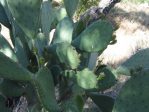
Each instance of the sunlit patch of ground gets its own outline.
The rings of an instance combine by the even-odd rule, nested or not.
[[[141,49],[148,48],[149,46],[149,4],[143,4],[137,5],[130,3],[118,3],[114,9],[113,9],[108,17],[110,21],[112,21],[113,24],[115,24],[115,22],[119,24],[119,28],[116,32],[116,35],[117,43],[113,45],[109,45],[107,48],[99,58],[100,61],[101,59],[103,63],[106,64],[114,66],[116,66],[122,63],[126,60],[137,51]]]
[[[12,46],[12,43],[10,38],[9,29],[6,27],[2,25],[2,29],[0,33],[5,37],[11,46]]]

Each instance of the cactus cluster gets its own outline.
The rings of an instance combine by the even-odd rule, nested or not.
[[[74,21],[73,16],[78,6],[79,0],[64,0],[64,7],[53,7],[51,0],[0,0],[0,23],[6,26],[10,31],[10,35],[13,46],[12,48],[0,33],[0,37],[0,106],[0,110],[4,112],[8,111],[9,112],[11,111],[10,106],[5,106],[3,102],[6,102],[8,98],[13,98],[23,96],[27,97],[28,104],[28,108],[30,112],[43,112],[44,110],[50,112],[79,112],[83,111],[84,100],[87,99],[83,96],[91,96],[85,94],[93,91],[103,90],[112,86],[115,82],[115,78],[113,74],[107,68],[103,70],[97,72],[95,68],[91,70],[88,68],[90,56],[93,53],[101,53],[107,46],[112,40],[113,28],[110,22],[106,20],[98,20],[94,22],[89,26],[85,26],[82,20]],[[48,35],[53,29],[56,29],[52,38]],[[105,82],[111,81],[111,83],[106,86]],[[100,78],[102,73],[104,73],[104,77]],[[9,89],[13,89],[11,93]],[[64,16],[62,11],[65,12]]]

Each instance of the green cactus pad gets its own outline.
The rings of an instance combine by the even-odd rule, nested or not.
[[[19,85],[17,82],[9,80],[3,80],[3,81],[0,85],[0,92],[7,97],[18,97],[22,95],[23,95],[24,91],[25,93],[25,88],[24,90],[23,86]]]
[[[63,111],[64,112],[83,112],[83,108],[84,102],[82,96],[77,95],[79,96],[74,96],[71,98],[67,100],[62,102],[61,105],[62,103],[61,107]]]
[[[97,87],[97,79],[95,74],[91,71],[90,72],[87,68],[81,71],[78,71],[76,75],[77,84],[81,87],[85,89],[93,89]]]
[[[11,109],[6,107],[6,99],[2,96],[0,94],[0,111],[3,112],[12,112]]]
[[[54,13],[55,11],[57,21],[60,21],[66,17],[68,17],[67,13],[65,8],[61,6],[62,7],[58,7],[60,8],[54,10]]]
[[[8,4],[8,7],[11,12],[14,19],[19,25],[28,37],[33,38],[34,38],[38,30],[40,23],[39,25],[40,21],[39,22],[40,18],[40,9],[42,0],[22,0],[24,1],[20,0],[6,0]]]
[[[111,23],[108,22],[104,20],[99,20],[93,23],[84,30],[78,37],[73,40],[72,44],[76,47],[87,52],[96,52],[101,51],[105,49],[109,43],[111,41],[113,32],[113,28],[111,24]]]
[[[47,44],[47,40],[44,34],[40,32],[36,35],[38,36],[34,39],[34,47],[37,48],[38,52],[38,55],[41,56],[42,56],[44,48],[45,48]]]
[[[149,58],[148,60],[149,56],[149,48],[142,50],[138,52],[131,57],[123,63],[122,63],[120,67],[117,68],[117,72],[121,74],[129,75],[133,74],[129,72],[135,71],[133,72],[143,69],[148,69],[149,67]]]
[[[48,38],[49,36],[51,25],[55,17],[54,12],[53,14],[54,11],[51,4],[51,1],[45,0],[47,1],[43,1],[41,11],[41,17],[42,29],[46,37]]]
[[[40,101],[42,106],[46,109],[51,112],[59,112],[59,110],[56,100],[55,96],[55,92],[53,80],[51,72],[45,67],[43,68],[41,68],[38,73],[37,73],[33,79],[33,83]]]
[[[114,99],[110,97],[105,95],[101,95],[98,93],[91,93],[89,94],[88,94],[93,101],[100,109],[101,110],[103,111],[101,112],[111,112],[113,108],[114,104]]]
[[[0,34],[0,52],[4,53],[4,54],[16,62],[18,61],[13,49],[12,48],[6,39]]]
[[[79,2],[79,0],[64,0],[64,4],[68,15],[70,16],[68,17],[72,17],[76,10]]]
[[[62,42],[66,42],[71,43],[72,39],[73,27],[73,21],[67,17],[64,18],[64,19],[60,21],[56,28],[56,31],[54,35],[53,44]]]
[[[86,23],[82,20],[80,20],[74,24],[73,36],[73,40],[74,39],[80,35],[82,31],[86,28]]]
[[[68,66],[71,67],[73,69],[77,68],[80,62],[78,53],[77,52],[74,47],[73,47],[68,43],[60,43],[57,47],[56,52],[59,59],[61,63],[65,63],[67,67]]]
[[[10,24],[7,16],[5,12],[4,8],[0,2],[0,23],[1,23],[7,27],[8,28],[10,28]]]
[[[0,77],[3,78],[12,80],[21,81],[30,81],[32,77],[32,74],[28,71],[25,69],[20,65],[12,60],[8,57],[6,56],[1,52],[0,53]]]
[[[138,73],[131,77],[131,79],[126,82],[126,83],[120,92],[119,96],[116,99],[116,100],[113,111],[111,112],[149,112],[149,93],[148,95],[149,91],[149,71],[147,70],[148,71],[143,71]]]
[[[98,82],[98,86],[99,90],[103,91],[104,90],[108,89],[113,86],[114,86],[115,82],[116,84],[116,79],[113,73],[107,68],[102,68],[104,69],[100,69],[100,74],[99,72],[98,76],[99,74],[98,79],[99,77]]]
[[[29,64],[29,59],[23,44],[21,40],[19,40],[21,39],[16,37],[15,42],[15,49],[17,57],[19,62],[23,67],[27,68],[27,67]]]

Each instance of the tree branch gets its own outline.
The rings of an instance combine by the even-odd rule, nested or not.
[[[88,24],[89,24],[94,21],[100,19],[101,17],[106,15],[110,12],[111,8],[113,8],[114,7],[116,3],[120,2],[122,0],[101,0],[98,5],[99,6],[94,6],[89,9],[82,15],[80,17],[81,20],[86,20],[87,17],[89,19],[87,23]]]

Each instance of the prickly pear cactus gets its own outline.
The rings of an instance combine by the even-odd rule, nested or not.
[[[117,68],[117,73],[120,74],[131,75],[136,71],[138,71],[142,69],[148,69],[149,61],[148,62],[149,53],[149,49],[147,48],[148,49],[141,50],[139,51],[127,60],[126,59],[126,63],[125,61],[121,66]]]
[[[89,52],[96,52],[104,50],[112,39],[112,35],[113,31],[112,25],[107,21],[103,20],[98,20],[100,21],[97,21],[93,23],[89,26],[76,38],[72,41],[72,44],[76,47],[84,51]]]
[[[148,95],[149,89],[149,71],[147,70],[148,71],[143,71],[138,73],[131,77],[131,79],[127,82],[126,83],[120,92],[120,93],[115,102],[114,108],[112,112],[149,112],[149,105],[148,107],[149,101],[149,93]]]
[[[86,96],[86,91],[91,91],[97,89],[99,80],[98,79],[99,74],[95,74],[95,70],[94,69],[96,58],[94,60],[90,53],[95,52],[96,56],[104,50],[110,42],[112,38],[113,29],[111,24],[105,20],[99,20],[93,23],[89,26],[86,25],[86,21],[80,20],[74,20],[74,14],[76,10],[79,5],[80,0],[64,0],[63,6],[57,7],[52,5],[52,0],[0,0],[0,23],[5,25],[9,28],[11,40],[13,44],[13,47],[9,45],[6,39],[0,34],[0,111],[6,112],[7,108],[5,108],[4,104],[7,98],[11,97],[13,99],[17,98],[26,97],[28,105],[28,109],[32,112],[83,112],[84,100]],[[108,82],[100,83],[100,88],[106,88],[113,84],[113,78],[104,78]],[[14,106],[14,108],[8,108],[9,111],[16,110]],[[110,81],[110,85],[105,84]],[[19,108],[18,105],[15,107]],[[93,60],[93,63],[90,61]],[[55,31],[54,33],[51,31]],[[107,72],[109,74],[111,73]]]

